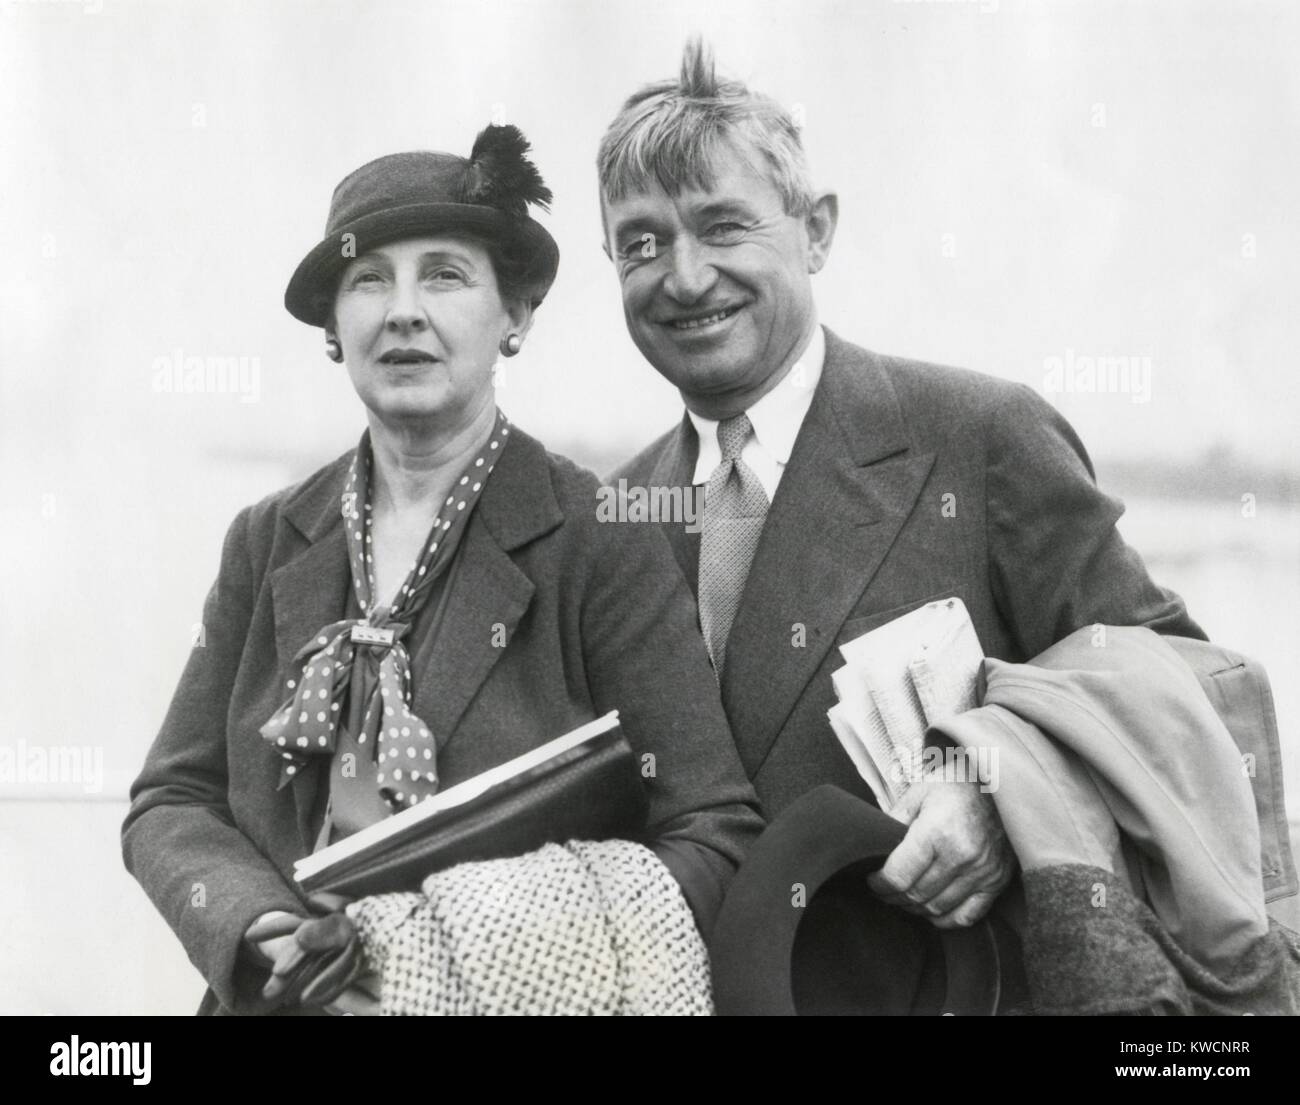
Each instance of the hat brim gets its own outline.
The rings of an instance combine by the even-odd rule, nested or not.
[[[1003,970],[997,934],[986,920],[971,928],[942,931],[874,898],[865,885],[866,873],[879,868],[907,833],[903,824],[837,787],[825,784],[808,792],[782,811],[753,846],[731,884],[709,939],[716,1010],[721,1015],[794,1015],[815,1013],[901,1014],[918,1013],[993,1014],[999,1007]],[[802,901],[792,899],[794,888],[800,889]]]
[[[338,278],[350,260],[374,248],[403,238],[444,233],[485,237],[501,245],[521,262],[534,304],[540,302],[553,283],[558,267],[559,253],[557,244],[546,229],[530,218],[514,219],[494,207],[454,203],[429,203],[408,205],[386,209],[337,228],[308,253],[297,267],[285,291],[285,308],[297,319],[313,326],[325,326]]]

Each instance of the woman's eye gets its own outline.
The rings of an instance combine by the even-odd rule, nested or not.
[[[436,269],[427,274],[426,278],[436,282],[460,282],[464,279],[463,274],[453,269]]]
[[[354,286],[359,284],[377,281],[381,279],[380,275],[376,272],[372,271],[364,271],[354,276],[351,282]]]

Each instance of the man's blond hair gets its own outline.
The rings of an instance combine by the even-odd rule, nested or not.
[[[799,131],[790,112],[770,97],[749,90],[745,83],[718,78],[711,50],[698,38],[685,45],[679,78],[649,84],[630,96],[601,139],[597,161],[602,201],[616,201],[647,190],[654,180],[672,197],[687,189],[709,190],[714,186],[719,147],[756,152],[780,196],[787,214],[803,218],[812,208],[814,198]]]

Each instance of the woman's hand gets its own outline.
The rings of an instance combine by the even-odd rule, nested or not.
[[[333,1015],[380,1016],[379,985],[378,976],[371,972],[366,972],[360,976],[334,1000],[324,1006],[325,1010]]]
[[[245,933],[245,943],[269,965],[273,965],[284,951],[293,943],[293,933],[277,936],[272,936],[257,940],[253,938],[253,934],[268,931],[278,931],[274,923],[283,918],[296,917],[286,911],[276,910],[261,914]],[[299,922],[303,918],[296,918]]]
[[[348,900],[335,895],[316,895],[307,903],[315,916],[305,918],[283,911],[273,911],[261,916],[246,932],[245,939],[271,966],[271,974],[262,990],[262,996],[276,1005],[319,1005],[328,1008],[343,999],[339,1012],[357,1013],[378,1002],[367,992],[348,993],[365,967],[363,952],[355,927],[344,911]]]

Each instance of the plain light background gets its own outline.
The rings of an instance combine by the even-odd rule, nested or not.
[[[546,222],[561,245],[561,271],[523,353],[504,369],[501,404],[515,421],[556,449],[603,471],[661,432],[681,413],[676,395],[641,359],[625,333],[616,279],[601,250],[593,155],[622,99],[645,81],[673,75],[687,34],[704,33],[722,68],[797,110],[817,183],[838,190],[842,221],[830,264],[815,284],[822,320],[846,338],[878,350],[962,365],[1043,387],[1051,357],[1150,357],[1151,394],[1048,394],[1082,434],[1105,486],[1129,500],[1124,532],[1217,640],[1263,659],[1273,676],[1287,752],[1291,810],[1300,792],[1295,622],[1300,603],[1300,450],[1296,438],[1300,265],[1300,9],[1289,3],[794,2],[655,3],[620,0],[184,3],[0,0],[0,465],[7,493],[0,497],[0,698],[6,706],[0,746],[92,746],[104,756],[103,789],[0,781],[0,1012],[191,1012],[202,988],[175,941],[121,866],[116,842],[126,791],[165,712],[233,514],[354,445],[364,420],[342,369],[324,359],[322,336],[282,310],[283,287],[297,260],[319,239],[333,185],[367,159],[406,148],[467,150],[489,120],[520,125],[557,200]],[[159,390],[160,367],[194,357],[244,358],[246,390],[184,394]],[[80,949],[69,959],[42,955],[52,945]]]

